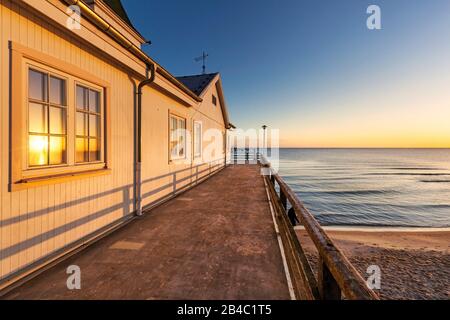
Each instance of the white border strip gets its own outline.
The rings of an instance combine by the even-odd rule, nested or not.
[[[282,258],[285,274],[291,299],[292,300],[296,300],[291,278],[287,263],[283,246],[278,226],[276,220],[273,208],[271,201],[270,195],[268,191],[268,187],[266,182],[264,178],[263,177],[263,181],[265,186],[266,193],[268,200],[271,213],[278,242]]]

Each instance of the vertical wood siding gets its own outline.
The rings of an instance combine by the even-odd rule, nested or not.
[[[9,0],[0,0],[0,185],[0,281],[30,264],[131,213],[133,209],[133,86],[128,74],[96,56],[77,39],[68,36],[56,27]],[[26,47],[45,53],[53,58],[72,64],[110,83],[110,120],[111,134],[109,144],[111,148],[111,174],[86,178],[12,192],[8,192],[9,174],[9,101],[10,97],[8,41],[16,42]],[[168,110],[175,110],[187,118],[187,128],[191,131],[193,119],[202,121],[204,132],[210,128],[225,130],[220,108],[212,106],[209,92],[204,103],[193,108],[188,108],[148,86],[144,91],[143,118],[143,182],[142,190],[145,206],[174,191],[172,187],[162,187],[173,184],[173,172],[188,169],[176,175],[180,179],[195,173],[191,163],[168,163]],[[180,188],[192,182],[194,178],[190,178],[174,186]],[[207,170],[198,177],[206,176],[209,165],[204,165],[198,170]],[[222,158],[224,154],[218,154],[217,159]]]
[[[63,36],[62,32],[27,10],[8,0],[0,0],[0,62],[1,91],[0,100],[1,111],[0,130],[1,134],[0,147],[1,151],[0,190],[1,207],[0,218],[0,279],[49,254],[130,213],[131,187],[133,180],[133,93],[131,84],[127,74],[93,55],[77,40]],[[111,141],[113,170],[111,175],[92,177],[13,192],[8,192],[8,182],[9,158],[8,154],[9,126],[9,56],[8,41],[13,41],[79,67],[111,83]]]

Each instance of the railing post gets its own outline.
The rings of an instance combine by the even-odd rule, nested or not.
[[[341,300],[341,291],[336,281],[328,268],[324,262],[321,258],[319,258],[318,279],[318,285],[319,293],[323,301],[324,300]]]
[[[281,188],[280,189],[280,200],[285,210],[287,209],[287,199],[285,194]]]

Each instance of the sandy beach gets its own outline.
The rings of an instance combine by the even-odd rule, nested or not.
[[[377,290],[382,299],[450,299],[450,231],[421,231],[409,230],[405,231],[391,230],[371,230],[339,229],[329,228],[327,232],[363,276],[367,278],[366,270],[369,265],[378,265],[381,269],[381,290]],[[315,269],[317,262],[317,253],[311,241],[302,228],[295,228],[309,259]]]

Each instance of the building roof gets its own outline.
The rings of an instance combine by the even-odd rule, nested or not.
[[[186,93],[197,101],[202,101],[201,95],[214,79],[218,77],[219,73],[215,73],[195,75],[175,77],[159,65],[156,70],[158,72],[171,81]],[[140,35],[140,34],[133,26],[120,0],[101,0],[110,8],[126,23]],[[226,128],[235,128],[229,121],[228,112],[223,94],[221,81],[219,76],[216,85],[218,92],[222,113]],[[151,60],[153,64],[156,63],[138,48],[137,51],[143,54],[136,55],[144,61]]]
[[[131,26],[133,26],[120,0],[104,0],[105,3],[121,18],[128,24]]]
[[[145,41],[148,41],[141,34],[134,26],[131,21],[126,11],[121,2],[121,0],[103,0],[104,3],[110,8],[129,26]]]
[[[182,76],[176,77],[176,79],[183,83],[185,86],[197,95],[200,96],[201,94],[210,83],[217,75],[219,73],[212,73],[208,74],[195,75],[187,76]]]

